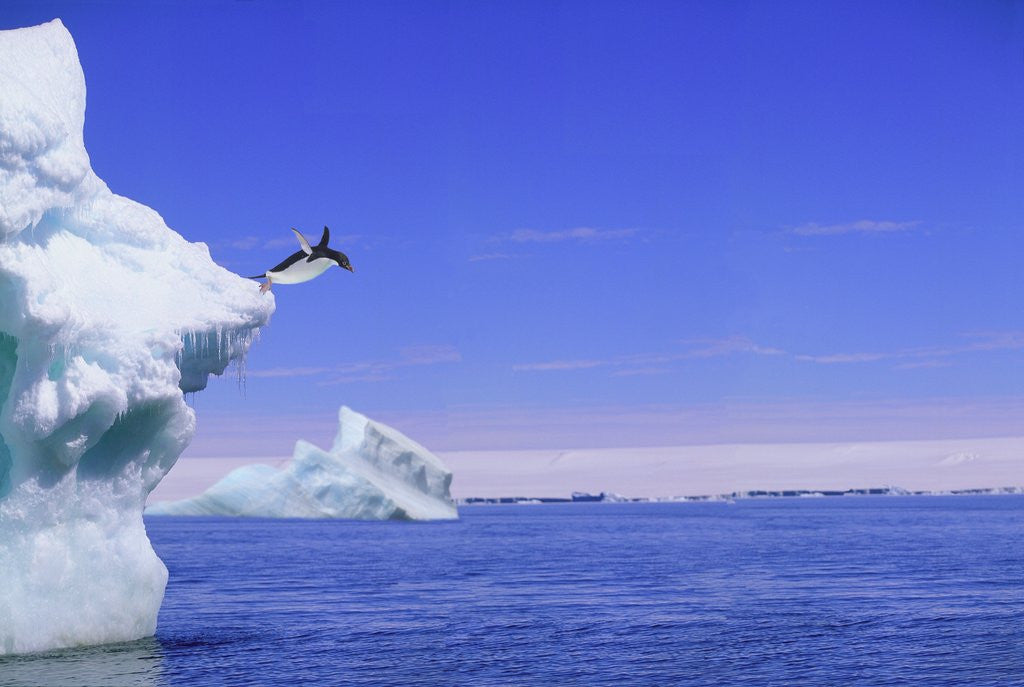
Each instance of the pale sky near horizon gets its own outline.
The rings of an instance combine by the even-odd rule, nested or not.
[[[260,273],[294,250],[290,225],[315,238],[327,223],[357,272],[331,271],[309,284],[275,287],[278,311],[249,356],[244,393],[229,375],[195,398],[200,430],[187,455],[285,455],[299,436],[326,444],[340,403],[389,422],[436,449],[646,445],[721,442],[1024,435],[1024,303],[1020,288],[1024,175],[1024,3],[882,2],[209,2],[12,2],[0,7],[0,29],[62,19],[76,40],[87,83],[86,145],[96,171],[114,191],[151,206],[189,240],[206,242],[217,262],[243,275]]]

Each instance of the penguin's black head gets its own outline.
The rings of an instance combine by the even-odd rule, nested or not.
[[[354,269],[350,263],[348,257],[343,253],[337,251],[333,251],[334,253],[333,258],[341,268],[345,269],[351,272],[354,272]]]

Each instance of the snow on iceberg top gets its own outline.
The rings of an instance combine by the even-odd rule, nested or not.
[[[91,171],[83,140],[85,104],[85,81],[72,38],[60,20],[25,29],[0,31],[0,183],[0,235],[5,237],[17,234],[38,222],[44,213],[52,207],[75,205],[77,196],[87,194],[98,181]]]
[[[243,349],[257,328],[267,322],[274,307],[273,297],[262,297],[252,283],[214,264],[204,243],[190,243],[169,228],[153,209],[113,193],[92,171],[83,141],[85,83],[74,42],[59,19],[41,26],[0,32],[0,296],[0,330],[21,339],[45,331],[48,343],[83,350],[93,346],[107,348],[116,358],[120,341],[133,348],[141,338],[151,347],[178,347],[184,334],[185,358],[217,358],[190,369],[182,364],[182,389],[203,389],[207,373],[223,371],[220,362]]]

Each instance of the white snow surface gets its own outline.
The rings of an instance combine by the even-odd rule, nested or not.
[[[209,374],[221,374],[232,361],[240,364],[259,327],[269,320],[275,301],[261,296],[253,284],[214,264],[205,245],[190,243],[169,228],[154,210],[115,194],[93,173],[83,140],[86,88],[74,41],[59,19],[41,26],[0,32],[0,571],[0,655],[136,639],[153,634],[168,573],[146,537],[141,514],[148,494],[169,470],[194,433],[195,418],[181,392],[204,389]]]
[[[330,451],[325,451],[305,441],[297,441],[292,460],[278,467],[262,464],[246,465],[235,469],[198,496],[184,500],[157,502],[146,508],[149,515],[216,515],[285,518],[315,518],[439,520],[457,519],[458,514],[450,494],[452,474],[434,454],[394,429],[343,406],[339,412],[339,430]]]

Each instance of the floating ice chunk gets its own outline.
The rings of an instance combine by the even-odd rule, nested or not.
[[[167,227],[156,211],[113,193],[92,171],[83,141],[86,87],[74,42],[59,20],[38,27],[0,32],[0,572],[0,654],[137,639],[153,633],[168,573],[147,539],[141,515],[147,495],[171,467],[194,433],[195,419],[181,392],[204,388],[209,374],[221,374],[232,361],[239,365],[252,339],[273,311],[273,299],[260,297],[254,285],[214,264],[203,244],[191,244]]]
[[[297,441],[292,460],[280,470],[264,465],[251,465],[234,470],[199,496],[178,501],[154,503],[145,512],[152,515],[213,515],[296,518],[397,519],[427,520],[456,519],[458,515],[449,491],[452,475],[435,455],[395,430],[343,406],[339,412],[339,430],[331,450],[324,451],[305,441]]]

